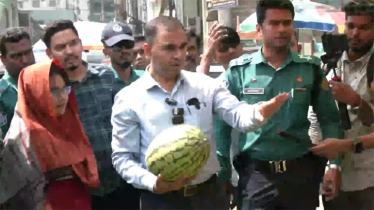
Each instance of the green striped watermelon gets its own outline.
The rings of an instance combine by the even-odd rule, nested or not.
[[[174,181],[181,177],[184,174],[190,177],[198,173],[204,165],[205,165],[210,154],[210,144],[204,133],[197,127],[189,125],[177,125],[166,130],[157,135],[155,139],[150,144],[146,153],[146,164],[149,171],[156,175],[161,174],[166,181]]]

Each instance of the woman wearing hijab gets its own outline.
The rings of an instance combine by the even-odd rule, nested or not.
[[[71,90],[70,83],[67,75],[57,60],[54,60],[29,66],[21,72],[19,79],[18,104],[8,133],[4,140],[4,146],[0,163],[0,204],[4,205],[6,209],[80,209],[91,209],[91,205],[89,188],[95,188],[99,186],[99,181],[96,163],[91,146],[85,134],[79,118],[74,93],[70,94]]]

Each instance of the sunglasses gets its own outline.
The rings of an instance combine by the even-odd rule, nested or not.
[[[172,124],[175,125],[179,125],[184,123],[184,109],[182,108],[173,108],[172,111]],[[170,106],[175,106],[177,105],[177,101],[174,100],[169,98],[166,98],[165,102]]]
[[[134,41],[128,40],[124,40],[120,42],[119,42],[111,47],[114,52],[120,52],[123,48],[128,49],[133,49],[135,44]]]

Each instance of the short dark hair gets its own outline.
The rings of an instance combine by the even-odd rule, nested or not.
[[[262,25],[266,17],[266,11],[269,9],[278,9],[287,10],[292,14],[292,18],[294,18],[295,14],[294,7],[291,1],[289,0],[259,0],[257,5],[256,7],[257,23],[260,25]]]
[[[141,35],[136,36],[134,38],[134,42],[145,42],[146,40],[145,36]]]
[[[21,41],[22,39],[26,39],[30,41],[30,37],[29,33],[19,28],[15,28],[11,29],[8,29],[4,30],[1,34],[0,47],[0,51],[1,55],[5,57],[7,53],[7,49],[5,45],[7,43],[17,43]]]
[[[78,32],[74,25],[72,21],[68,20],[57,20],[46,26],[44,35],[42,39],[48,49],[50,49],[51,43],[51,38],[57,33],[65,30],[70,29],[79,37]]]
[[[186,33],[186,35],[189,41],[191,38],[195,38],[198,50],[199,48],[200,50],[201,44],[201,38],[197,35],[196,34],[193,30],[187,30]]]
[[[146,42],[151,45],[152,43],[153,45],[154,38],[157,36],[158,28],[161,26],[165,27],[168,30],[175,30],[176,28],[180,28],[183,30],[184,28],[180,21],[177,19],[173,17],[165,16],[158,16],[147,23],[145,27],[145,32]]]
[[[64,70],[53,62],[52,63],[50,69],[50,71],[49,76],[51,77],[55,75],[60,75],[62,78],[66,86],[71,86],[71,83],[69,78],[68,75],[65,70]]]
[[[230,27],[225,26],[223,27],[227,32],[227,37],[221,40],[221,43],[226,44],[235,44],[239,45],[240,43],[240,37],[236,30],[235,29]]]
[[[346,16],[346,21],[349,16],[358,16],[360,15],[365,16],[369,16],[371,19],[372,24],[374,21],[374,4],[367,1],[361,1],[355,0],[357,1],[350,2],[346,5],[344,6],[343,11],[344,11]]]

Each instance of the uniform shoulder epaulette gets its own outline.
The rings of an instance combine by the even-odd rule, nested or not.
[[[2,93],[7,89],[9,85],[4,79],[0,79],[0,97]]]
[[[321,59],[315,56],[311,55],[304,55],[298,54],[298,61],[301,63],[309,63],[311,64],[320,66],[321,64]]]
[[[251,55],[247,54],[245,54],[243,55],[238,58],[234,59],[230,61],[229,65],[230,69],[231,67],[244,65],[250,63],[252,59]]]

